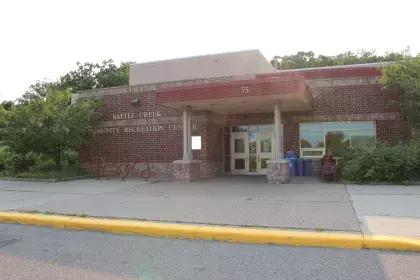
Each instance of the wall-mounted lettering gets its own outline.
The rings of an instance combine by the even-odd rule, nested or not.
[[[249,93],[250,91],[249,92],[249,87],[245,86],[243,86],[242,88],[241,86],[242,93],[245,94]]]
[[[119,132],[119,128],[98,128],[94,129],[90,129],[90,131],[94,134],[112,134],[117,133]]]
[[[133,119],[136,118],[156,118],[161,117],[161,115],[159,111],[147,111],[149,112],[131,113],[127,113],[113,114],[112,117],[113,120]]]
[[[128,133],[133,133],[152,132],[167,131],[165,130],[174,131],[183,130],[183,125],[175,124],[172,124],[168,125],[146,125],[142,126],[122,127],[100,128],[89,129],[94,134],[113,134],[121,132]],[[193,131],[199,129],[199,124],[192,124]]]

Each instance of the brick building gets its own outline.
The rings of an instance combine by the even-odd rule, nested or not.
[[[80,150],[80,161],[87,166],[93,158],[99,157],[106,163],[130,162],[134,153],[150,163],[155,176],[173,175],[178,180],[186,181],[215,176],[220,173],[239,174],[268,174],[270,181],[285,182],[287,161],[283,159],[284,152],[293,151],[300,157],[313,159],[312,174],[319,172],[319,160],[328,149],[338,157],[348,145],[353,147],[371,145],[377,141],[393,143],[407,139],[410,133],[405,126],[403,117],[393,101],[398,93],[382,89],[379,80],[381,74],[378,64],[368,64],[293,70],[276,71],[258,50],[252,50],[130,65],[130,85],[82,92],[72,95],[72,103],[79,98],[99,97],[104,105],[100,110],[102,117],[101,123],[93,129],[93,136]]]

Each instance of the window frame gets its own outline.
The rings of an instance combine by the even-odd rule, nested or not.
[[[321,158],[325,155],[326,149],[326,137],[328,131],[349,131],[349,146],[352,147],[352,131],[373,131],[373,135],[376,141],[377,136],[376,135],[376,121],[337,121],[335,122],[309,122],[299,123],[299,140],[300,158]],[[301,148],[302,143],[301,139],[301,124],[319,124],[323,123],[323,130],[318,129],[308,130],[304,130],[307,131],[318,132],[323,131],[323,138],[324,148]],[[348,128],[340,129],[331,129],[327,130],[327,124],[332,123],[345,123],[348,122]],[[358,128],[352,129],[352,123],[362,123],[360,122],[372,123],[373,127],[368,129]],[[305,156],[302,154],[306,151],[322,151],[322,155],[318,156]]]

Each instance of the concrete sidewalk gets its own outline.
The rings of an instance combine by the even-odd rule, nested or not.
[[[349,198],[343,185],[337,184],[325,184],[312,181],[308,183],[277,185],[266,184],[263,176],[251,177],[223,177],[187,184],[178,184],[170,182],[146,184],[142,181],[131,181],[83,180],[50,184],[19,182],[0,182],[0,210],[32,210],[74,214],[85,214],[93,216],[131,218],[162,221],[242,226],[261,226],[268,227],[330,230],[345,231],[358,231],[359,229]]]
[[[420,186],[381,185],[375,185],[371,186],[363,185],[348,185],[347,189],[353,204],[362,232],[369,234],[376,234],[395,235],[420,238]]]
[[[313,178],[308,179],[296,178],[292,184],[278,185],[265,184],[265,177],[242,177],[223,177],[187,184],[178,184],[169,182],[148,184],[141,180],[120,181],[116,180],[84,180],[58,183],[0,182],[0,211],[15,210],[27,210],[106,217],[114,217],[175,222],[224,225],[286,228],[357,232],[395,234],[420,238],[420,194],[420,187],[386,186],[346,186],[340,184],[322,183]]]

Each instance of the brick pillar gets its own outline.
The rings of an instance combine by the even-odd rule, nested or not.
[[[174,164],[174,181],[177,182],[184,183],[188,183],[194,181],[200,180],[202,176],[202,171],[201,173],[200,167],[201,161],[195,160],[178,160],[173,162]]]
[[[271,160],[267,161],[268,168],[267,173],[267,182],[273,184],[282,184],[287,183],[291,181],[290,174],[289,165],[289,161],[286,159],[274,159],[276,160]]]
[[[173,162],[174,166],[173,173],[174,171],[174,181],[177,182],[187,183],[201,179],[202,173],[200,167],[201,161],[197,160],[192,160],[192,152],[191,141],[192,129],[191,118],[192,114],[190,106],[185,106],[183,114],[183,160],[178,160]]]

